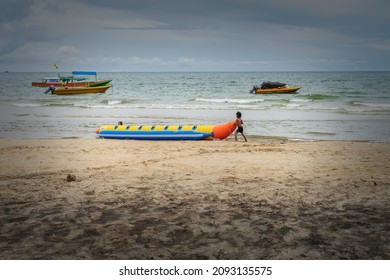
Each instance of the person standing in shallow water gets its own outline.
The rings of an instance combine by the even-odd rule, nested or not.
[[[247,141],[247,139],[245,135],[244,134],[243,129],[243,125],[244,123],[242,119],[241,118],[242,115],[241,112],[237,112],[236,114],[236,118],[237,128],[234,135],[235,137],[236,142],[238,140],[237,138],[238,132],[239,134],[240,132],[243,137],[246,143]]]

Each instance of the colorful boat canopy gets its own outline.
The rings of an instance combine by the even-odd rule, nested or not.
[[[97,72],[93,71],[73,71],[72,74],[75,75],[97,75]]]

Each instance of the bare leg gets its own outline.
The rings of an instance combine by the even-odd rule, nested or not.
[[[242,133],[243,139],[244,137],[245,142],[247,142],[247,140],[246,136]]]
[[[237,130],[234,134],[235,138],[235,141],[239,140],[237,138],[237,133],[238,135]]]

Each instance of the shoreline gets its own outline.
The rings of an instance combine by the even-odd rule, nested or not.
[[[204,141],[195,142],[135,141],[74,138],[68,139],[0,139],[0,210],[0,259],[390,259],[389,216],[390,172],[390,144],[364,141],[303,141],[267,142]],[[75,181],[67,181],[68,173],[75,176]]]
[[[354,143],[369,143],[390,144],[390,140],[355,140],[323,139],[309,139],[291,138],[291,139],[286,136],[262,136],[246,134],[245,135],[250,143],[285,143],[289,142],[294,143],[305,143],[307,142],[311,143],[320,142],[338,142],[345,143],[349,142]],[[0,137],[0,141],[4,141],[9,140],[9,141],[20,140],[24,141],[33,140],[72,140],[101,140],[106,141],[109,139],[102,139],[96,136],[92,137],[65,136],[63,137]],[[156,140],[157,141],[149,140],[128,140],[116,139],[116,141],[122,141],[161,142],[169,142],[173,143],[178,142],[211,142],[207,140],[191,141],[186,140],[182,141]],[[211,141],[217,142],[221,142],[225,141],[230,142],[235,142],[233,134],[224,140],[214,139]],[[238,142],[243,142],[243,139],[241,135],[238,135]]]

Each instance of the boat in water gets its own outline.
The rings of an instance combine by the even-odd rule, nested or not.
[[[60,95],[71,95],[86,94],[90,94],[103,93],[107,91],[111,86],[112,85],[104,85],[104,86],[84,87],[61,87],[57,88],[50,86],[48,90],[44,93],[48,93],[51,92],[51,94]]]
[[[32,87],[47,87],[51,86],[58,87],[64,86],[73,87],[85,87],[90,86],[88,87],[102,86],[106,85],[112,81],[107,79],[105,80],[97,80],[97,72],[91,71],[73,71],[71,76],[46,77],[45,76],[41,82],[32,82]],[[95,76],[95,80],[90,80],[84,77],[83,76],[88,76]],[[84,75],[80,76],[79,75]]]
[[[292,87],[287,85],[288,84],[277,82],[264,82],[259,86],[255,85],[250,92],[250,93],[263,94],[275,94],[296,93],[299,89],[303,88],[300,86],[296,86]]]
[[[279,88],[263,89],[256,89],[255,92],[257,94],[280,94],[293,93],[297,93],[298,90],[302,88],[301,86],[289,87],[291,86],[287,86]]]
[[[231,135],[232,131],[233,133],[237,126],[236,120],[223,124],[214,126],[212,125],[148,125],[145,126],[141,125],[101,125],[96,131],[98,137],[105,139],[139,140],[174,140],[178,141],[183,140],[203,140],[224,139]]]

